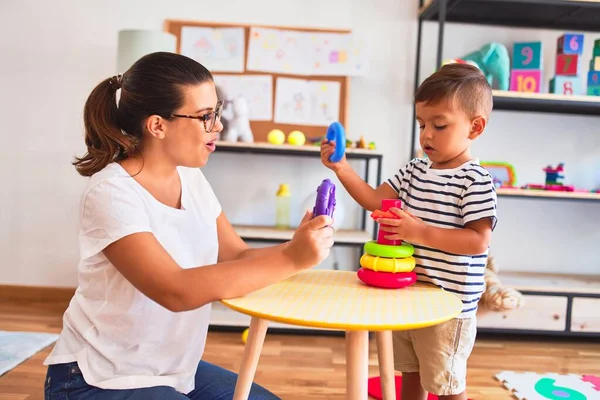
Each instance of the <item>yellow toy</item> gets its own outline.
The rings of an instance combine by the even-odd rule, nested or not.
[[[288,142],[293,145],[297,145],[300,146],[305,144],[306,140],[305,136],[302,131],[297,130],[293,130],[288,136]]]
[[[361,256],[360,261],[361,267],[378,272],[389,272],[393,273],[404,272],[410,272],[415,268],[416,260],[411,256],[403,258],[387,258],[375,256],[366,253]]]
[[[278,129],[274,129],[269,132],[267,136],[267,140],[270,144],[274,144],[279,145],[283,144],[285,140],[285,136],[284,132]]]
[[[249,328],[246,328],[242,333],[242,342],[245,344],[246,343],[249,331]]]

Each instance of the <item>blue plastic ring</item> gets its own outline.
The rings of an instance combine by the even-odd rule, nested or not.
[[[334,122],[330,124],[327,130],[326,137],[328,141],[335,141],[335,148],[334,153],[330,156],[329,160],[332,162],[339,162],[343,158],[345,150],[346,144],[345,132],[344,128],[342,124],[338,122]]]

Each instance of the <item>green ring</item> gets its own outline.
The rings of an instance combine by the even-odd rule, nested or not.
[[[375,241],[370,241],[365,243],[364,248],[364,252],[372,256],[387,258],[406,258],[412,256],[414,253],[414,247],[410,244],[405,242],[401,245],[397,246],[385,245],[380,244]]]

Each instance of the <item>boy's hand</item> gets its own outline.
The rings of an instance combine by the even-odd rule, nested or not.
[[[321,145],[321,160],[324,165],[328,168],[337,173],[350,166],[347,162],[345,154],[339,162],[331,162],[329,159],[335,150],[335,142],[324,139]]]
[[[385,236],[386,239],[393,240],[405,240],[414,243],[422,243],[423,239],[426,235],[427,226],[421,219],[410,214],[398,208],[391,208],[388,210],[400,217],[399,219],[381,218],[376,220],[380,225],[379,230],[390,233],[390,235]]]

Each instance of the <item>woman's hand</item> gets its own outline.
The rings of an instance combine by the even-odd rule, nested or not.
[[[329,256],[330,250],[334,243],[333,234],[334,231],[331,225],[333,222],[330,217],[323,215],[313,218],[312,211],[307,211],[294,234],[292,239],[283,251],[293,262],[298,269],[307,269],[317,265]]]

